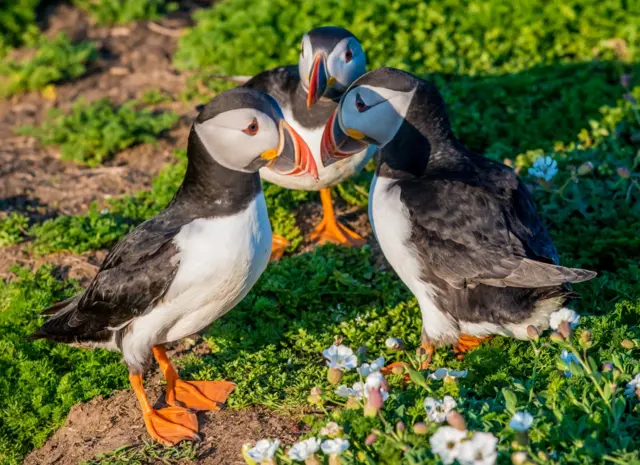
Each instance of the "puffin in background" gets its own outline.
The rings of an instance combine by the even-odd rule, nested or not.
[[[431,356],[435,346],[454,344],[454,350],[460,355],[476,346],[489,335],[497,334],[523,339],[527,338],[526,329],[530,324],[545,330],[549,325],[549,315],[562,307],[573,297],[569,284],[586,281],[597,275],[592,271],[560,267],[558,254],[549,234],[539,218],[530,194],[511,168],[477,154],[466,148],[453,134],[443,99],[434,86],[405,72],[390,68],[381,68],[363,75],[345,93],[338,108],[327,124],[322,141],[322,161],[327,166],[360,152],[366,144],[381,148],[376,170],[370,189],[369,215],[374,233],[387,260],[417,299],[422,313],[422,346]]]
[[[30,338],[44,338],[59,342],[121,351],[130,373],[129,379],[139,401],[148,432],[157,441],[169,445],[197,437],[198,425],[194,410],[218,410],[236,385],[226,381],[183,381],[168,359],[163,345],[201,331],[234,307],[249,291],[267,266],[272,244],[272,235],[258,170],[265,167],[286,176],[317,176],[317,167],[306,144],[284,119],[277,102],[260,91],[240,87],[221,94],[204,107],[192,126],[188,141],[188,165],[183,183],[166,209],[125,236],[110,252],[96,275],[85,291],[44,311],[52,316]],[[147,398],[143,386],[143,376],[153,353],[167,382],[166,401],[171,407],[155,410]]]
[[[288,189],[319,190],[324,213],[322,220],[310,235],[310,240],[320,243],[330,242],[350,246],[360,246],[366,242],[363,238],[337,221],[331,199],[331,188],[360,171],[370,159],[375,150],[365,150],[330,167],[322,167],[320,161],[320,142],[325,124],[335,109],[340,98],[352,82],[366,72],[366,58],[360,42],[350,31],[338,27],[318,27],[303,35],[298,65],[279,67],[261,73],[249,80],[244,86],[266,92],[277,100],[287,121],[302,137],[310,148],[319,168],[319,181],[315,182],[309,177],[286,177],[271,170],[261,169],[261,178]],[[274,235],[273,258],[279,258],[289,243],[284,237]]]

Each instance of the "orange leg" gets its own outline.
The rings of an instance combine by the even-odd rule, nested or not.
[[[158,362],[167,382],[166,393],[166,402],[170,405],[182,405],[194,410],[219,410],[235,387],[235,384],[225,381],[185,381],[180,379],[177,372],[167,357],[164,347],[160,346],[153,346],[153,352],[155,357]]]
[[[198,426],[197,419],[194,413],[182,407],[171,407],[158,410],[153,409],[146,395],[143,385],[142,377],[139,375],[130,374],[129,379],[140,405],[147,430],[150,436],[155,440],[165,445],[170,446],[177,444],[184,440],[198,440]]]
[[[465,334],[462,334],[455,345],[453,347],[454,353],[458,359],[463,359],[466,353],[479,346],[485,340],[489,339],[489,337],[477,337]]]
[[[278,235],[273,234],[272,239],[272,250],[270,258],[271,261],[277,261],[282,257],[290,243],[285,237]]]
[[[319,190],[324,213],[322,220],[309,236],[311,240],[320,244],[328,242],[348,246],[354,246],[356,247],[364,245],[366,241],[356,233],[338,222],[335,216],[335,213],[331,199],[331,190],[328,188]]]

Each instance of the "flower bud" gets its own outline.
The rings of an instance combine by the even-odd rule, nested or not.
[[[640,399],[640,387],[638,387],[635,391],[636,397]]]
[[[365,405],[364,412],[364,416],[371,417],[376,416],[379,411],[382,407],[383,403],[383,399],[382,394],[380,388],[373,388],[369,390],[367,401]]]
[[[621,178],[625,179],[629,179],[630,177],[630,172],[628,168],[624,167],[621,167],[617,168],[617,173]]]
[[[511,459],[513,465],[523,465],[527,463],[527,461],[528,457],[526,452],[521,451],[517,451],[512,454]]]
[[[623,339],[625,340],[621,341],[621,346],[626,349],[633,349],[635,346],[634,342],[628,339]]]
[[[461,431],[466,431],[467,427],[464,419],[461,414],[455,411],[451,411],[447,416],[447,423],[454,428]]]
[[[343,371],[337,368],[328,368],[327,378],[330,384],[335,385],[336,385],[341,382]]]
[[[310,457],[309,457],[304,461],[305,465],[321,465],[321,463],[315,455],[315,454]]]
[[[428,433],[428,429],[427,425],[423,422],[419,422],[414,424],[413,428],[413,432],[418,435],[427,435]]]
[[[614,367],[613,363],[609,362],[607,362],[603,364],[602,368],[602,372],[609,372],[613,371]]]
[[[583,163],[578,167],[577,171],[578,175],[583,176],[588,174],[592,172],[594,168],[594,166],[592,162],[588,161]]]
[[[580,344],[582,347],[587,348],[591,347],[592,339],[592,335],[591,331],[587,330],[584,330],[580,335]]]
[[[329,456],[329,465],[341,465],[341,460],[339,455],[335,454]]]
[[[398,351],[403,350],[405,346],[404,342],[401,338],[397,338],[391,337],[385,340],[385,345],[388,349],[392,350],[396,350]]]
[[[373,433],[372,433],[368,435],[365,440],[365,445],[367,446],[371,446],[375,443],[377,439],[377,435]]]
[[[557,342],[562,342],[565,340],[563,336],[559,332],[555,331],[551,333],[550,338],[551,341],[554,342],[559,343]]]
[[[394,365],[392,369],[392,374],[399,375],[403,374],[405,371],[405,367],[402,365]]]
[[[505,165],[510,167],[513,168],[513,160],[509,159],[510,158],[505,158],[503,161],[503,162]]]
[[[535,326],[531,325],[530,324],[527,328],[527,335],[529,339],[533,341],[537,341],[539,340],[540,332]]]
[[[624,74],[620,77],[620,81],[621,85],[625,88],[629,88],[631,81],[631,76],[628,74]]]
[[[349,397],[345,405],[345,408],[351,410],[356,410],[360,408],[360,404],[358,403],[354,397]]]
[[[562,335],[564,339],[569,339],[571,335],[572,331],[571,324],[567,321],[562,321],[558,328],[558,332]]]
[[[323,393],[322,389],[318,387],[315,387],[311,389],[310,394],[307,399],[308,402],[313,405],[322,405],[323,403],[322,395]]]
[[[396,425],[396,427],[397,431],[402,432],[403,432],[406,430],[406,426],[405,425],[402,421],[398,421]]]

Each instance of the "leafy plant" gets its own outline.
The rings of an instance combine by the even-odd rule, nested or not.
[[[93,166],[100,164],[108,157],[135,144],[153,142],[158,134],[172,127],[180,117],[173,113],[155,113],[148,109],[138,109],[137,101],[130,101],[116,108],[106,98],[91,103],[75,102],[70,113],[66,114],[57,109],[52,109],[47,120],[40,127],[24,126],[18,131],[22,134],[31,135],[37,138],[45,145],[60,145],[62,158]]]
[[[126,23],[138,20],[151,19],[155,19],[164,13],[176,10],[178,7],[178,2],[163,0],[148,0],[144,1],[132,0],[73,0],[73,3],[79,7],[89,12],[96,22],[100,24],[118,24]]]
[[[0,219],[0,247],[16,244],[22,241],[23,237],[28,225],[28,220],[26,216],[16,212],[12,212],[12,213]]]
[[[54,38],[40,37],[37,50],[33,56],[22,61],[17,61],[5,59],[0,63],[0,98],[4,98],[19,92],[42,89],[48,84],[75,78],[84,74],[89,63],[96,59],[97,53],[95,44],[91,42],[84,42],[74,45],[67,36],[61,33]]]
[[[41,0],[5,0],[0,11],[0,56],[6,47],[14,47],[21,46],[29,36],[37,34],[38,29],[35,23],[36,17],[36,8],[39,4]]]

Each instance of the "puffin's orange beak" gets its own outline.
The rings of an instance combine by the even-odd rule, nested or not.
[[[355,134],[355,132],[351,135],[344,132],[338,120],[338,113],[341,107],[338,106],[327,122],[324,129],[321,141],[321,156],[322,164],[326,167],[338,161],[345,159],[358,153],[367,148],[368,144],[361,140],[362,134]]]
[[[281,119],[279,125],[280,139],[278,148],[274,157],[267,167],[280,174],[290,176],[296,176],[309,175],[318,181],[318,169],[311,151],[306,143],[284,119]]]
[[[313,62],[309,79],[309,89],[307,99],[307,108],[310,109],[312,105],[316,103],[324,94],[328,86],[330,79],[328,75],[326,61],[326,57],[324,53],[320,52],[316,54]]]

